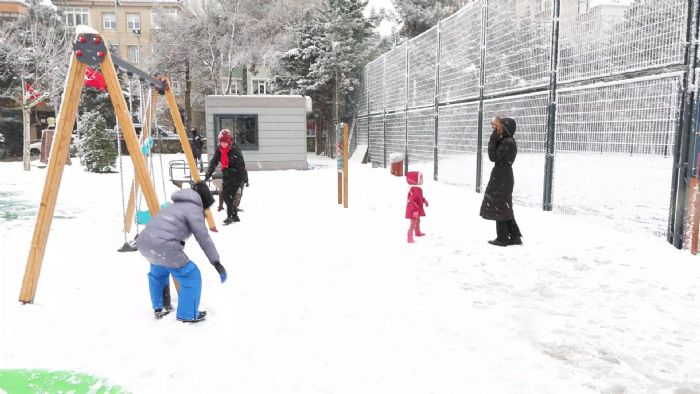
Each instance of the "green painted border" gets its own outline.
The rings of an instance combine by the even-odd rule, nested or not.
[[[130,392],[123,388],[112,384],[106,380],[83,373],[72,371],[53,371],[38,369],[26,370],[28,369],[0,369],[0,390],[3,390],[9,394],[62,393],[89,394],[87,393],[112,394],[126,394]]]

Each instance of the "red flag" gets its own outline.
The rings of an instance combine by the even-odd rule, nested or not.
[[[93,69],[87,66],[85,77],[85,86],[93,88],[103,92],[107,87],[103,76],[100,72]]]
[[[41,93],[38,92],[32,88],[28,82],[25,82],[25,94],[27,102],[32,102],[37,99],[41,97]]]

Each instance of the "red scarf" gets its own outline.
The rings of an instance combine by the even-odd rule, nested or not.
[[[230,145],[228,147],[224,148],[220,146],[221,160],[221,169],[223,170],[229,167],[229,161],[228,154],[231,148]]]

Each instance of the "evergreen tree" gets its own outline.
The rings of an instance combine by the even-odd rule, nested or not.
[[[454,13],[461,7],[472,0],[392,0],[392,4],[396,10],[397,15],[395,21],[400,24],[399,35],[405,39],[410,39],[417,36],[433,27],[442,19]]]
[[[115,141],[110,132],[106,131],[106,125],[105,120],[100,112],[88,112],[81,117],[80,130],[81,135],[79,151],[82,164],[86,167],[87,171],[99,173],[114,172],[114,168],[117,157],[117,150],[115,145]]]

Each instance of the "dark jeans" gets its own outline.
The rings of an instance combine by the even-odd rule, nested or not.
[[[227,216],[230,217],[237,215],[237,208],[234,203],[234,199],[236,191],[240,186],[240,182],[233,181],[228,182],[224,181],[223,186],[223,193],[224,203],[226,204],[227,212]]]
[[[496,224],[497,235],[497,239],[502,241],[506,241],[521,237],[522,235],[516,222],[514,218],[506,221],[497,221]]]

